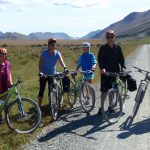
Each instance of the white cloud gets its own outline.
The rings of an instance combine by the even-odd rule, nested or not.
[[[4,11],[5,9],[3,8],[6,8],[6,10],[11,9],[14,11],[15,10],[21,12],[28,12],[36,10],[42,11],[43,10],[47,10],[53,6],[56,5],[62,6],[66,6],[80,8],[84,8],[96,6],[105,7],[108,5],[108,0],[29,0],[0,0],[0,11]]]
[[[13,8],[13,9],[21,12],[22,11],[28,11],[37,10],[41,10],[50,8],[52,4],[50,3],[53,3],[49,1],[51,0],[29,0],[31,1],[27,0],[0,0],[0,9],[2,12],[1,6],[2,8],[2,6],[7,8],[10,9],[8,8]]]
[[[6,7],[1,5],[0,6],[0,12],[6,10]]]
[[[97,6],[106,7],[108,5],[108,1],[106,0],[91,0],[93,1],[89,0],[70,0],[72,1],[68,0],[55,0],[54,3],[56,5],[61,5],[73,7],[77,8],[81,8],[90,7]]]

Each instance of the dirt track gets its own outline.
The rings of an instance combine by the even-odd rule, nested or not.
[[[109,125],[103,121],[102,117],[96,116],[99,106],[99,85],[95,88],[96,92],[96,97],[97,105],[90,115],[86,115],[82,110],[80,106],[76,105],[73,109],[69,110],[63,114],[61,116],[58,121],[55,122],[44,128],[42,133],[33,141],[31,143],[24,146],[24,150],[64,150],[111,150],[135,150],[133,149],[140,150],[150,150],[150,85],[145,96],[144,100],[136,117],[131,126],[127,126],[128,118],[131,114],[133,108],[134,102],[135,92],[129,94],[131,99],[126,100],[125,107],[125,115],[121,117],[118,123],[113,125]],[[150,71],[150,45],[143,45],[127,58],[127,65],[130,71],[133,65]],[[138,73],[134,73],[133,75],[137,80],[139,85],[140,78],[141,80],[144,76]]]

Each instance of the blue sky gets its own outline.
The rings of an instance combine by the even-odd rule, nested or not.
[[[64,32],[70,35],[70,36],[79,37],[83,36],[90,32],[98,29],[102,29],[113,23],[122,19],[131,12],[136,11],[140,12],[150,9],[150,0],[0,0],[0,31],[4,32],[19,32],[24,34],[28,34],[32,32]]]

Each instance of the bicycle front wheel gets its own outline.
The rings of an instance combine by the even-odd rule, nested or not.
[[[52,89],[52,91],[50,91],[49,96],[49,100],[50,112],[52,119],[52,120],[56,121],[54,120],[57,120],[58,116],[59,106],[59,88],[57,84],[55,87],[55,88]]]
[[[67,91],[67,101],[68,101],[70,106],[73,106],[76,102],[77,98],[76,87],[74,81],[70,80],[70,89],[68,93]]]
[[[123,103],[121,95],[116,90],[112,89],[110,89],[107,94],[106,98],[103,101],[101,98],[101,109],[103,117],[106,122],[110,124],[116,123],[118,121],[122,114],[123,108]]]
[[[6,122],[8,127],[12,130],[18,133],[29,133],[35,130],[39,125],[41,121],[41,112],[39,106],[38,107],[37,103],[30,99],[26,98],[21,98],[21,102],[17,99],[8,105],[5,112]]]
[[[87,113],[91,112],[94,108],[95,104],[95,94],[94,89],[90,83],[85,82],[81,85],[80,98],[80,103],[83,110]]]
[[[139,88],[135,99],[135,103],[132,114],[132,118],[133,120],[136,115],[138,111],[140,104],[141,104],[145,94],[146,88],[147,87],[143,84],[141,84]]]

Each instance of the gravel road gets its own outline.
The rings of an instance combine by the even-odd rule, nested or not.
[[[75,107],[61,115],[58,121],[54,122],[48,126],[44,128],[41,134],[37,136],[37,138],[29,143],[25,145],[20,149],[29,150],[111,150],[150,150],[150,85],[146,94],[143,102],[138,113],[133,122],[129,127],[128,120],[130,115],[131,115],[134,103],[134,99],[136,92],[129,93],[131,99],[127,99],[125,103],[125,115],[121,117],[118,123],[112,125],[108,125],[100,116],[96,116],[99,106],[100,99],[99,98],[99,85],[95,86],[96,96],[96,106],[94,110],[88,115],[83,112],[79,104],[78,103]],[[129,56],[126,60],[129,70],[132,70],[132,66],[136,66],[150,71],[150,45],[144,45],[136,49],[134,53]],[[133,73],[133,75],[137,80],[138,85],[139,82],[144,76],[138,73]]]

